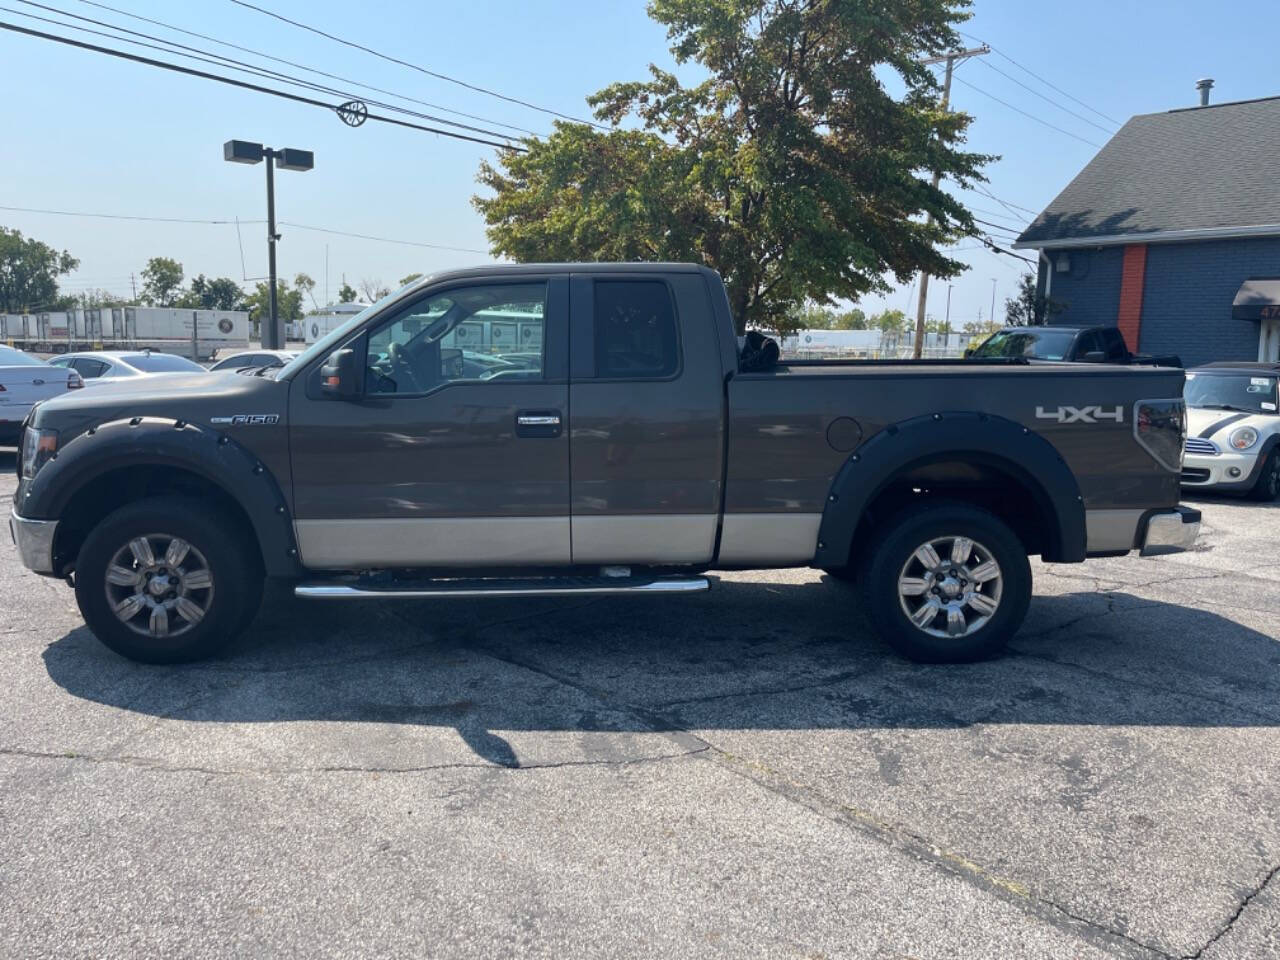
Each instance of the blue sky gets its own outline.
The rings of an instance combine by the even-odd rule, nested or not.
[[[264,205],[263,169],[224,163],[220,144],[233,137],[315,150],[317,167],[309,173],[277,173],[277,216],[284,221],[463,249],[436,250],[329,235],[285,226],[279,251],[281,275],[305,271],[317,280],[322,300],[327,256],[330,297],[342,280],[374,279],[390,285],[407,273],[486,261],[483,225],[470,203],[478,164],[492,149],[374,123],[350,130],[328,112],[6,33],[0,33],[7,88],[5,144],[0,169],[0,206],[185,218],[260,220]],[[1089,106],[1070,100],[995,53],[958,68],[952,106],[975,116],[969,146],[1002,157],[989,170],[991,196],[965,196],[980,218],[1016,227],[1063,188],[1116,127],[1093,110],[1115,119],[1194,104],[1196,78],[1215,77],[1214,102],[1277,95],[1273,47],[1280,11],[1274,1],[1196,2],[976,0],[973,19],[962,28]],[[565,113],[586,116],[585,96],[615,80],[643,78],[648,62],[671,65],[664,31],[632,0],[437,3],[367,0],[357,5],[329,0],[261,0],[260,5],[445,74]],[[152,255],[176,256],[192,274],[260,277],[265,271],[264,226],[181,224],[129,222],[0,210],[0,223],[71,251],[82,265],[63,285],[72,292],[93,286],[128,296],[130,279]],[[221,0],[102,0],[114,6],[451,108],[541,132],[549,129],[551,117],[375,58]],[[1024,264],[978,248],[955,253],[973,268],[951,282],[951,319],[956,326],[989,312],[995,279],[998,315]],[[212,44],[171,34],[75,0],[41,0],[55,7],[213,49]],[[861,303],[869,311],[887,305],[915,312],[912,291],[904,287]],[[933,282],[928,312],[943,317],[948,284]],[[0,12],[0,20],[50,30],[14,13]],[[1080,115],[1076,117],[1022,88],[1012,77]],[[45,16],[50,13],[9,0],[2,5]],[[1014,111],[1013,106],[1063,129],[1062,133]]]

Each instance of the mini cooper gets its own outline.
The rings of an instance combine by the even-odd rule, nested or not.
[[[1273,501],[1280,498],[1280,363],[1217,362],[1187,370],[1184,394],[1189,418],[1182,477],[1184,488],[1241,493],[1259,500]]]

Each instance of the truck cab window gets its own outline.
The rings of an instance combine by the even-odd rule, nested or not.
[[[663,281],[597,281],[594,286],[594,328],[596,376],[600,378],[632,379],[636,378],[661,379],[674,375],[679,367],[679,349],[674,309],[668,287]]]
[[[546,283],[534,283],[487,285],[449,290],[416,303],[370,333],[367,355],[366,392],[373,394],[424,394],[448,383],[542,380]]]

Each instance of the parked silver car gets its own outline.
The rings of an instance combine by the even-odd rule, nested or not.
[[[258,349],[260,350],[241,351],[216,362],[209,369],[213,371],[255,368],[263,368],[282,367],[290,361],[299,355],[298,351]]]
[[[83,380],[75,370],[59,369],[28,353],[0,344],[0,444],[15,444],[19,437],[21,425],[34,403],[83,386]]]
[[[88,385],[99,385],[129,378],[184,373],[205,373],[204,367],[184,357],[150,350],[130,351],[101,351],[68,353],[51,360],[50,364],[56,367],[68,367],[78,373]]]

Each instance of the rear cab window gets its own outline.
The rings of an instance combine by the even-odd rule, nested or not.
[[[595,377],[603,379],[670,379],[678,373],[680,366],[680,352],[675,310],[670,289],[663,280],[597,280],[594,284],[593,326]]]

